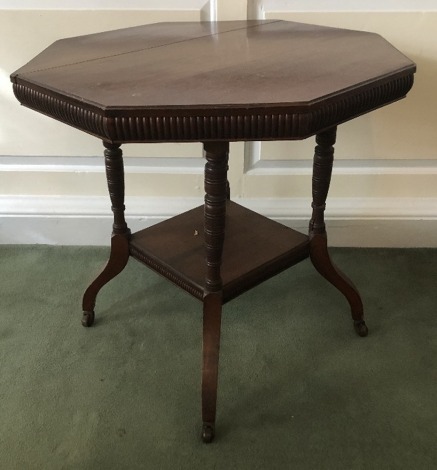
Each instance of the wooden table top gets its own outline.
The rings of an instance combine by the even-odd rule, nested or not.
[[[412,85],[416,65],[377,34],[282,21],[266,21],[241,21],[210,23],[161,23],[60,40],[56,42],[11,76],[17,98],[25,105],[107,140],[119,142],[179,141],[222,139],[231,140],[299,139],[404,97]]]

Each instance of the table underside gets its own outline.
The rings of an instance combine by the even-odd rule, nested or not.
[[[309,256],[309,240],[307,236],[258,214],[229,200],[226,209],[226,229],[221,270],[223,286],[223,303],[228,301]],[[129,246],[130,255],[165,277],[202,301],[206,293],[204,285],[205,277],[204,209],[203,205],[131,235]]]

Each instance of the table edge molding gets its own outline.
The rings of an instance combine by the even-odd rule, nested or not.
[[[25,85],[17,83],[13,83],[13,90],[16,97],[22,105],[34,110],[74,127],[106,140],[112,140],[107,125],[107,119],[101,114],[92,110],[87,107],[79,105]]]
[[[13,85],[15,95],[21,104],[107,141],[117,143],[179,142],[219,140],[235,141],[248,140],[295,140],[308,137],[322,130],[346,121],[405,97],[414,83],[414,72],[409,71],[403,75],[387,78],[347,92],[336,95],[306,106],[297,106],[272,105],[267,108],[235,106],[224,108],[212,107],[208,109],[182,108],[131,110],[118,110],[117,115],[105,115],[109,111],[63,98],[25,84],[17,83]]]

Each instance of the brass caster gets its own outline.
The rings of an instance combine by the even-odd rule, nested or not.
[[[94,311],[83,311],[81,322],[84,327],[89,327],[93,325],[95,316]]]
[[[368,334],[368,328],[364,320],[356,320],[358,321],[354,321],[354,326],[355,330],[360,337],[366,337]]]
[[[205,443],[210,443],[213,441],[215,433],[214,427],[214,423],[203,423],[202,430],[202,441]]]

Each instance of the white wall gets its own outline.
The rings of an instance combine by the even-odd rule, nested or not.
[[[9,75],[56,39],[99,31],[162,21],[189,21],[258,18],[275,18],[379,32],[418,64],[415,84],[407,99],[339,127],[333,181],[327,208],[330,243],[336,245],[375,246],[437,246],[437,153],[433,141],[437,126],[437,94],[433,85],[437,64],[437,3],[433,0],[247,0],[184,0],[127,0],[122,2],[111,0],[38,0],[0,0],[0,170],[0,243],[63,243],[106,244],[109,239],[111,220],[101,153],[101,143],[96,139],[20,106],[12,94]],[[233,198],[265,214],[305,231],[310,213],[312,139],[302,142],[231,144],[230,177]],[[133,229],[155,222],[201,202],[203,194],[203,166],[201,146],[197,144],[125,145],[126,166],[127,216]]]

